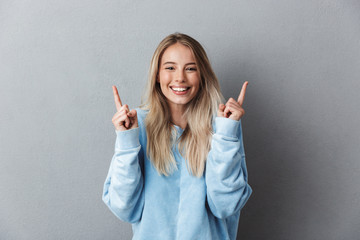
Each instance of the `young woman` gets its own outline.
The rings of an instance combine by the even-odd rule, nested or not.
[[[252,193],[252,189],[248,184],[247,172],[242,134],[241,119],[245,112],[242,106],[248,81],[244,83],[237,101],[231,97],[224,105],[219,84],[203,48],[196,40],[185,34],[175,33],[162,40],[152,57],[147,88],[141,106],[130,111],[128,105],[122,103],[115,85],[113,91],[117,111],[112,119],[116,134],[115,151],[104,186],[102,199],[109,208],[120,220],[132,223],[133,239],[179,240],[202,239],[236,240],[240,212]]]

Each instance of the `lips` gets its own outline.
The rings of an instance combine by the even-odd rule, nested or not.
[[[173,93],[177,95],[183,95],[189,92],[190,87],[180,86],[172,86],[170,87]]]

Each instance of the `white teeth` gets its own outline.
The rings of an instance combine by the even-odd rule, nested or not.
[[[185,91],[188,89],[186,88],[171,88],[175,91]]]

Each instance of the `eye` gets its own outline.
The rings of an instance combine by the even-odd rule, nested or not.
[[[198,69],[191,67],[189,68],[188,68],[185,70],[192,71],[196,71]]]
[[[173,70],[175,69],[172,67],[167,67],[164,69]]]

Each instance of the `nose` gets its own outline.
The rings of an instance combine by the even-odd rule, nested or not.
[[[175,77],[176,77],[176,80],[174,81],[179,82],[185,82],[185,75],[183,71],[182,70],[178,70]]]

